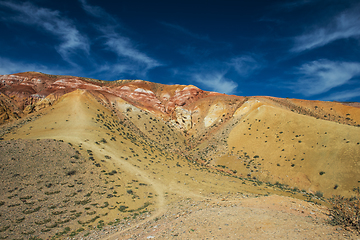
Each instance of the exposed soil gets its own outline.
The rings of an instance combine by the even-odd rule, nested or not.
[[[356,234],[328,224],[329,217],[322,194],[329,196],[334,193],[352,194],[352,189],[359,186],[359,128],[354,126],[358,121],[358,108],[342,113],[335,107],[339,115],[348,116],[350,126],[317,119],[311,115],[303,116],[289,110],[290,102],[278,102],[263,98],[246,100],[214,96],[195,104],[196,98],[192,98],[188,107],[174,110],[175,119],[168,121],[153,112],[141,109],[141,101],[136,107],[123,99],[117,99],[85,90],[77,90],[59,98],[55,104],[25,118],[4,126],[0,132],[1,187],[0,206],[0,238],[28,239],[32,237],[50,238],[99,239],[244,239],[323,239],[360,238]],[[146,100],[147,83],[135,81],[132,88],[142,102]],[[198,89],[193,89],[175,99],[186,106],[186,98]],[[324,103],[316,114],[320,115],[331,109]],[[298,107],[299,113],[313,111]],[[323,202],[323,207],[308,201]],[[171,88],[171,95],[176,96],[177,90]]]
[[[17,239],[39,236],[43,238],[48,238],[52,236],[73,235],[90,228],[95,227],[106,220],[107,225],[111,221],[116,222],[131,214],[128,210],[133,208],[143,210],[147,207],[143,205],[143,200],[136,203],[133,199],[134,195],[131,189],[133,185],[138,188],[145,188],[140,182],[129,183],[125,180],[129,178],[127,174],[116,168],[108,169],[104,166],[94,164],[94,161],[83,156],[68,143],[53,139],[41,139],[37,140],[22,140],[0,141],[0,161],[1,177],[0,200],[0,239],[10,238]],[[116,206],[132,201],[121,213]],[[143,192],[138,192],[136,198],[145,197]],[[86,155],[92,156],[92,152],[88,152]]]
[[[340,227],[332,226],[327,223],[328,219],[328,212],[326,207],[307,202],[301,201],[296,199],[274,195],[268,196],[259,196],[229,193],[225,195],[209,195],[201,199],[189,198],[184,198],[167,206],[167,211],[162,215],[150,221],[144,222],[142,224],[135,220],[121,223],[118,227],[108,227],[101,231],[91,234],[83,239],[360,239],[360,236],[345,230]]]

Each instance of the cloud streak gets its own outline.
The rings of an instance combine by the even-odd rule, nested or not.
[[[0,58],[0,75],[14,73],[24,72],[31,71],[42,72],[52,74],[63,74],[65,73],[61,70],[52,69],[47,66],[41,65],[43,64],[33,63],[26,63],[18,61],[13,61],[9,59],[1,57]]]
[[[183,69],[174,69],[175,75],[177,75],[190,80],[192,85],[194,81],[196,83],[201,87],[207,90],[221,93],[230,94],[236,94],[237,92],[238,83],[242,80],[248,78],[258,70],[262,69],[264,66],[263,62],[259,61],[255,56],[248,54],[250,55],[241,55],[230,58],[222,61],[218,60],[210,61],[206,61],[202,63],[196,63]]]
[[[340,39],[344,39],[354,37],[360,37],[360,16],[359,12],[360,8],[360,4],[353,9],[345,11],[340,14],[333,19],[327,26],[319,27],[315,28],[314,30],[299,36],[295,37],[294,41],[294,45],[291,51],[294,52],[300,52],[324,46],[332,42]]]
[[[252,56],[248,55],[241,55],[243,56],[239,56],[232,58],[229,65],[233,67],[234,67],[235,70],[240,76],[247,77],[254,73],[253,72],[262,68],[263,66],[263,64],[261,63]]]
[[[196,82],[200,84],[205,86],[206,88],[216,92],[228,94],[230,94],[234,93],[238,85],[237,83],[233,81],[226,78],[225,77],[225,73],[214,71],[215,72],[201,73],[197,73],[192,75],[192,79]]]
[[[342,101],[348,101],[354,98],[359,97],[360,97],[360,88],[356,88],[356,89],[342,91],[331,94],[323,99],[323,100]]]
[[[23,3],[19,3],[11,2],[0,1],[0,6],[6,7],[6,8],[11,10],[18,15],[16,15],[9,18],[2,17],[3,20],[7,21],[11,21],[21,23],[26,25],[35,26],[42,30],[55,36],[62,42],[56,48],[56,49],[63,59],[73,64],[70,56],[80,50],[88,55],[90,47],[87,37],[81,34],[70,20],[63,16],[57,11],[55,11],[45,8],[41,8],[27,2]]]
[[[210,42],[211,41],[208,36],[204,36],[196,33],[194,33],[187,29],[181,26],[174,24],[163,22],[161,24],[169,28],[173,29],[191,37],[195,39],[202,40],[202,41],[206,41]]]
[[[300,7],[307,6],[305,5],[313,4],[319,1],[320,0],[300,0],[296,1],[287,1],[287,2],[276,5],[276,8],[282,10],[286,10],[291,11]]]
[[[161,65],[159,62],[143,53],[136,49],[129,38],[123,37],[118,34],[107,34],[105,35],[106,41],[106,45],[114,52],[119,56],[128,58],[138,63],[139,64],[143,65],[145,71]]]
[[[300,77],[298,81],[292,87],[293,90],[306,96],[310,96],[325,93],[334,88],[338,87],[347,83],[354,77],[360,75],[360,63],[354,62],[336,62],[323,59],[304,64],[298,68],[296,72]]]
[[[94,17],[105,19],[109,21],[109,20],[115,22],[115,19],[109,14],[100,7],[96,6],[89,5],[86,0],[79,0],[84,11],[88,14],[93,16]]]
[[[106,22],[100,25],[95,27],[101,34],[101,38],[105,39],[103,43],[107,48],[108,51],[115,53],[118,58],[118,62],[113,64],[111,71],[115,73],[121,73],[136,74],[144,77],[149,70],[162,65],[162,64],[153,58],[142,52],[134,45],[131,39],[120,34],[119,34],[117,30],[119,26],[113,17],[101,8],[96,6],[92,6],[88,4],[85,0],[79,0],[81,4],[84,11],[90,15],[103,20],[104,20],[105,18]],[[102,66],[101,69],[109,69],[110,67],[106,66]]]

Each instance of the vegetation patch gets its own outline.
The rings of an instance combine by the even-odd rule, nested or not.
[[[330,214],[332,218],[329,222],[333,225],[340,225],[354,229],[359,233],[360,233],[360,200],[359,196],[348,198],[346,198],[342,196],[333,196],[335,197],[329,199],[329,203],[330,203],[332,207],[330,210]]]

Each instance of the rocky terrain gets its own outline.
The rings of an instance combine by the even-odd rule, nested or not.
[[[360,186],[360,110],[355,103],[326,102],[266,97],[240,97],[204,91],[194,86],[165,85],[138,80],[122,80],[110,82],[71,76],[58,76],[32,72],[0,76],[0,149],[2,176],[0,207],[0,237],[4,239],[57,238],[164,239],[177,237],[181,239],[212,238],[256,238],[273,236],[277,238],[356,238],[356,233],[344,232],[345,228],[329,226],[328,198],[337,195],[348,197],[354,196]]]

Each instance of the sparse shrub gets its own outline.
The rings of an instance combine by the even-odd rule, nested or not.
[[[45,192],[45,195],[51,195],[60,193],[60,191],[55,191],[51,192]]]
[[[66,210],[64,211],[55,211],[51,213],[54,215],[60,215],[66,212]]]
[[[35,224],[40,225],[41,225],[51,222],[51,219],[46,219],[39,221],[35,221]]]
[[[323,197],[323,193],[319,191],[316,191],[315,196],[320,197],[318,198],[322,198]]]
[[[0,228],[0,232],[3,232],[7,230],[10,226],[4,226]]]
[[[40,206],[34,209],[27,209],[23,210],[24,215],[25,214],[29,214],[39,211],[41,207]]]
[[[27,200],[32,198],[32,196],[28,195],[29,196],[20,197],[20,200]]]
[[[21,218],[19,218],[15,220],[15,223],[21,223],[24,219],[25,221],[25,217]]]
[[[81,201],[75,201],[75,204],[79,205],[82,204],[80,205],[85,205],[91,202],[91,198],[90,200],[89,198]]]
[[[125,212],[128,207],[123,205],[120,205],[119,207],[119,211],[124,212]]]
[[[326,173],[324,171],[320,171],[319,174],[322,175]]]
[[[333,196],[335,197],[329,199],[330,204],[332,205],[332,209],[330,209],[330,214],[332,217],[331,221],[330,219],[330,224],[335,225],[340,225],[354,229],[360,233],[360,200],[359,196],[356,197],[346,198],[342,196]]]
[[[29,240],[43,240],[43,239],[35,236],[34,237],[30,237]]]
[[[76,174],[76,170],[71,170],[67,172],[66,175],[71,176]]]

